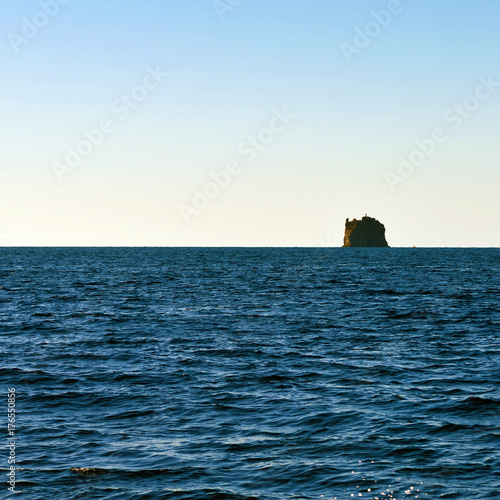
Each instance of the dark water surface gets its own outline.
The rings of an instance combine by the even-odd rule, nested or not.
[[[15,497],[7,490],[7,387],[16,390],[17,497],[31,499],[323,499],[328,500],[429,498],[500,499],[500,355],[500,249],[194,249],[4,248],[0,254],[1,381],[4,395],[1,498]]]

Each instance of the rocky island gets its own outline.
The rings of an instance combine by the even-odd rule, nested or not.
[[[366,215],[361,220],[353,219],[351,222],[347,217],[345,225],[345,231],[343,247],[387,247],[389,246],[385,238],[385,226],[377,220]]]

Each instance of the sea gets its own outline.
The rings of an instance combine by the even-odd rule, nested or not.
[[[0,377],[3,390],[0,425],[2,438],[0,498],[37,500],[76,499],[275,500],[500,499],[500,248],[2,248],[0,252]]]

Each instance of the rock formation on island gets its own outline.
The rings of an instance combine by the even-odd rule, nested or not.
[[[387,247],[389,246],[385,238],[385,226],[377,220],[366,215],[361,220],[353,219],[351,222],[347,217],[345,225],[345,231],[343,247]]]

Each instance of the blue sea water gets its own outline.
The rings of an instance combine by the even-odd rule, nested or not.
[[[4,394],[1,498],[52,499],[177,499],[181,500],[388,499],[500,499],[500,386],[499,382],[500,284],[500,249],[355,249],[3,248],[0,254],[0,376]],[[7,388],[15,388],[16,494],[8,491]]]

